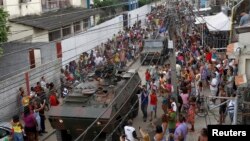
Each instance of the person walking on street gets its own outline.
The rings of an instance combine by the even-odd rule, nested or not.
[[[177,141],[186,141],[187,136],[188,132],[188,126],[187,126],[185,117],[182,115],[180,115],[179,118],[179,124],[176,129],[174,133],[174,140]]]
[[[156,118],[157,106],[157,96],[155,90],[152,90],[152,93],[150,95],[150,110],[151,116],[150,121],[152,121],[153,115],[153,111],[155,115],[154,117]]]
[[[143,120],[145,123],[147,119],[147,115],[148,101],[148,96],[149,94],[147,90],[145,85],[142,86],[141,97],[141,110],[143,114]]]
[[[170,136],[169,141],[174,141],[174,139],[172,137],[175,131],[176,125],[176,113],[173,109],[173,107],[169,107],[168,116],[167,114],[168,118],[168,122],[169,136],[169,138]]]

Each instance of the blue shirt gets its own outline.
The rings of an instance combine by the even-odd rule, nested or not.
[[[149,95],[147,91],[143,90],[141,93],[141,104],[144,105],[148,105],[148,95]]]
[[[246,25],[246,24],[250,22],[250,19],[249,14],[246,14],[240,18],[240,26]]]

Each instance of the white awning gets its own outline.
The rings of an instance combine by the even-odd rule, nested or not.
[[[195,24],[197,24],[206,23],[207,27],[208,27],[209,31],[229,31],[231,26],[230,18],[227,16],[222,12],[221,12],[217,14],[212,16],[196,17],[196,21]]]
[[[200,8],[199,10],[200,12],[207,11],[211,10],[211,7],[206,7],[208,8]],[[198,10],[196,9],[194,10],[192,11],[194,12],[198,12]]]

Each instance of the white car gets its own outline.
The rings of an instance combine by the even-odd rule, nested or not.
[[[0,141],[11,141],[12,139],[12,134],[13,136],[12,131],[12,125],[8,122],[0,122]]]

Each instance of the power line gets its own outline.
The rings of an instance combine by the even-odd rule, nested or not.
[[[115,97],[109,105],[105,111],[104,111],[99,115],[97,117],[94,122],[91,122],[93,123],[89,125],[85,131],[84,129],[84,132],[79,135],[75,140],[76,141],[80,140],[80,139],[86,135],[87,133],[95,124],[103,115],[107,110],[108,109],[109,109],[111,105],[112,107],[113,102],[116,101],[117,98],[126,87],[131,79],[136,74],[133,74],[127,84],[125,84],[125,85],[120,91],[118,95],[118,96]],[[143,61],[141,63],[138,68],[141,66],[144,61],[145,61],[146,57],[145,57]],[[149,52],[148,52],[146,56],[148,56]]]
[[[17,101],[15,99],[15,101],[8,104],[7,105],[11,104]],[[61,65],[57,68],[61,68],[62,66]],[[2,108],[1,109],[5,107],[6,106],[1,106]],[[38,78],[36,77],[32,79],[31,80]],[[77,57],[75,56],[71,57],[73,58]],[[49,70],[48,68],[46,71]],[[55,70],[55,68],[52,69]],[[71,59],[70,57],[69,59]],[[60,87],[59,85],[58,87]],[[78,55],[77,54],[77,56],[78,56]],[[79,56],[80,56],[80,55],[79,54]],[[65,63],[65,65],[66,65],[66,64]],[[43,73],[44,73],[44,72],[43,71]],[[53,74],[52,73],[52,75],[53,75]],[[14,87],[13,86],[13,88],[14,88]],[[6,105],[6,104],[5,103],[5,105]]]
[[[23,70],[31,66],[32,64],[30,66],[24,67],[20,69],[16,70],[13,72],[11,72],[0,77],[1,78],[5,77],[16,72],[19,72],[17,71]],[[74,47],[76,48],[73,48],[64,52],[61,53],[63,53],[73,50],[79,48],[83,45],[89,44],[91,42],[86,42],[88,43],[82,44],[81,45]],[[18,52],[27,50],[29,49],[33,49],[32,48],[37,46],[34,46],[23,50],[19,50]],[[11,52],[13,53],[5,54],[4,56],[12,54],[17,53],[17,52]],[[44,45],[40,45],[37,47],[41,46],[42,46]],[[100,40],[98,37],[97,40]],[[117,27],[115,28],[119,28],[121,27]],[[109,30],[111,29],[106,29]],[[89,30],[92,31],[94,30]],[[96,40],[91,40],[94,41]],[[105,39],[104,37],[103,39]],[[19,61],[18,63],[20,63]]]
[[[107,27],[112,26],[123,23],[125,21],[136,19],[138,18],[138,17],[134,17],[134,18],[123,20],[119,22],[105,26],[98,28],[94,29],[90,29],[84,32],[76,34],[75,36],[63,37],[61,37],[61,38],[54,41],[51,41],[47,44],[51,43],[55,43],[61,40],[67,39],[72,37],[76,37],[81,35],[83,34],[90,33],[88,32],[97,33],[92,31],[94,31],[101,32],[97,30],[103,29]],[[28,49],[23,49],[24,50],[20,50],[5,54],[4,53],[1,57],[11,54],[16,53],[20,51],[27,50]],[[43,34],[42,34],[33,38],[33,39],[37,39],[35,38],[40,37],[44,35],[47,35],[47,33]],[[142,17],[148,14],[143,14],[145,15],[140,15],[139,17]],[[32,49],[32,46],[31,48],[27,48],[29,49]],[[37,47],[38,46],[33,46],[33,47]],[[8,43],[10,42],[6,42],[4,43]],[[41,46],[40,44],[38,47]],[[64,27],[67,28],[69,27]],[[116,27],[119,28],[121,27]],[[15,43],[14,40],[13,42]],[[55,31],[57,31],[56,29]],[[4,44],[3,42],[2,44]]]
[[[134,109],[134,106],[138,103],[140,98],[141,98],[141,94],[140,97],[136,100],[137,101],[133,103],[133,105],[127,113],[123,118],[123,120],[119,122],[118,126],[114,129],[113,132],[108,136],[110,136],[117,130],[116,128],[119,127],[120,127],[121,124],[125,122],[124,121],[127,117],[133,110],[137,110],[138,109]],[[129,97],[125,103],[124,101],[124,103],[121,107],[115,114],[112,118],[109,119],[108,123],[106,123],[106,124],[101,130],[98,135],[97,134],[93,140],[94,141],[98,138],[105,129],[116,116],[127,102],[129,99]],[[147,53],[147,54],[139,66],[136,70],[138,70],[142,65],[146,59],[149,53]],[[153,57],[150,62],[150,64],[149,62],[150,65],[153,60],[156,54],[155,52],[153,56]],[[160,58],[159,56],[157,63],[158,65],[158,63],[160,59]],[[142,102],[143,103],[146,99],[145,97]],[[148,94],[147,98],[149,96]]]

